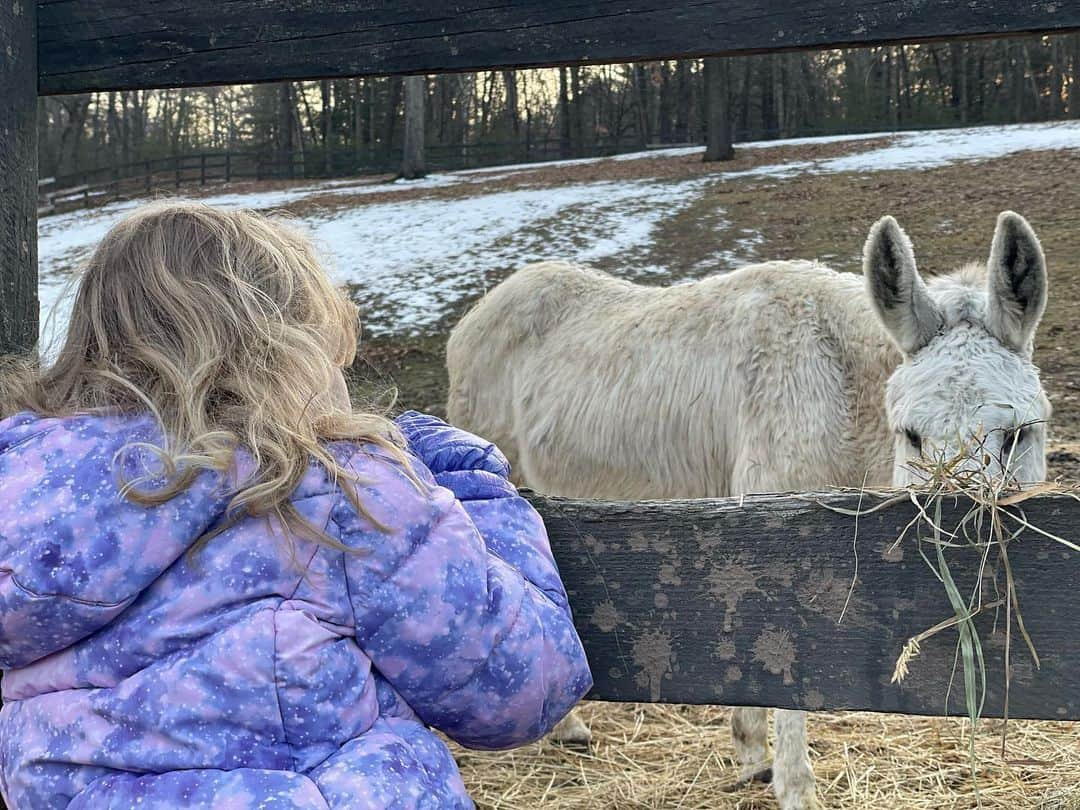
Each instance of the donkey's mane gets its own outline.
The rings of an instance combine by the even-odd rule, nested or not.
[[[965,265],[952,272],[928,279],[927,285],[948,327],[952,327],[964,322],[974,324],[981,324],[985,315],[987,298],[986,293],[986,285],[987,271],[985,265],[973,262]]]

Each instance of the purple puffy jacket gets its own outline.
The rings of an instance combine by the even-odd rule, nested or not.
[[[401,419],[424,488],[416,488],[397,463],[376,448],[348,443],[330,445],[336,457],[359,477],[358,496],[381,529],[357,513],[339,486],[314,464],[291,499],[299,513],[353,551],[347,553],[294,536],[294,552],[267,519],[243,519],[191,555],[184,552],[227,515],[225,477],[205,472],[182,494],[153,509],[138,506],[118,493],[118,469],[131,479],[147,460],[131,443],[162,438],[149,417],[42,418],[23,413],[0,422],[0,657],[5,705],[0,713],[0,789],[13,810],[41,808],[320,808],[472,808],[449,750],[429,726],[472,748],[517,746],[546,734],[592,684],[542,522],[508,482],[506,461],[493,446],[430,417],[410,413]]]

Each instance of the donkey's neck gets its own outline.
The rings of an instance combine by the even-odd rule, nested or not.
[[[886,383],[903,358],[875,317],[867,298],[860,289],[856,295],[845,296],[840,305],[837,321],[839,336],[843,342],[844,355],[849,364],[848,373],[853,386],[851,394],[853,422],[851,427],[852,461],[848,480],[841,483],[846,487],[886,487],[891,485],[894,454],[894,439],[888,420],[885,404]]]

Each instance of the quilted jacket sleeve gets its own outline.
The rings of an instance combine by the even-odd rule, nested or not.
[[[461,502],[450,489],[440,485],[419,458],[413,463],[420,487],[398,465],[369,458],[354,462],[360,501],[368,515],[359,514],[347,497],[340,500],[332,516],[344,543],[356,550],[344,556],[358,642],[376,667],[424,721],[462,744],[477,748],[505,748],[523,744],[546,734],[590,688],[592,680],[541,520],[498,471],[453,469],[452,481],[468,500]]]
[[[519,570],[531,583],[540,588],[559,604],[566,605],[565,591],[547,540],[546,531],[538,514],[509,481],[510,466],[504,455],[494,444],[432,416],[409,411],[396,420],[409,443],[410,448],[430,471],[438,484],[452,491],[479,530],[489,550]]]

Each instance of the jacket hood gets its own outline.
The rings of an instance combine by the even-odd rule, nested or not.
[[[44,418],[23,412],[0,422],[0,612],[0,669],[19,668],[67,647],[103,627],[131,604],[154,580],[226,514],[229,498],[224,475],[208,471],[200,474],[187,490],[161,505],[145,507],[122,495],[121,482],[153,476],[161,470],[160,460],[146,445],[162,446],[163,435],[152,417],[83,415],[66,418]],[[139,486],[145,491],[164,485],[164,478],[156,477]]]

